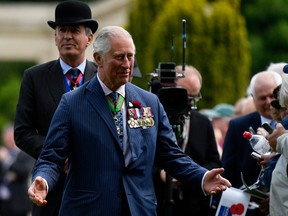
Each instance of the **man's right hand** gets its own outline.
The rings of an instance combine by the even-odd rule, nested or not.
[[[45,200],[46,197],[48,192],[47,191],[47,187],[46,182],[42,177],[38,176],[37,176],[33,183],[31,185],[28,190],[28,194],[31,201],[32,199],[32,202],[39,206],[43,206],[47,204],[47,200]]]

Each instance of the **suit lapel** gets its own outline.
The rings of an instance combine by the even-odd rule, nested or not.
[[[84,83],[93,78],[95,75],[97,71],[97,67],[94,63],[87,61],[86,62],[86,66],[84,76]]]
[[[251,125],[248,126],[252,126],[252,128],[255,130],[253,131],[257,131],[258,127],[262,126],[261,125],[261,118],[259,113],[258,112],[254,112],[252,115],[252,118]],[[246,129],[248,130],[249,127]]]
[[[116,140],[118,141],[118,137],[117,132],[115,127],[115,123],[111,114],[110,108],[109,108],[106,97],[100,84],[96,76],[95,75],[88,84],[86,88],[87,92],[87,99],[91,105],[102,119],[105,125],[106,123],[108,127]]]
[[[143,147],[144,143],[143,140],[143,136],[141,132],[141,129],[137,128],[130,128],[127,122],[128,122],[128,119],[126,119],[126,127],[127,131],[128,141],[130,148],[131,154],[131,158],[130,163],[135,162],[140,156],[143,152]],[[132,101],[138,100],[139,102],[139,96],[133,87],[131,83],[127,83],[125,89],[126,93],[125,94],[125,98],[126,110],[130,109],[129,108],[129,102],[134,102]]]
[[[46,81],[47,79],[47,85],[50,93],[57,107],[58,104],[61,99],[62,95],[67,91],[65,91],[64,80],[62,70],[60,65],[59,60],[53,62],[55,63],[53,64],[49,67],[48,66],[48,71]]]
[[[102,88],[96,76],[87,84],[86,90],[87,94],[87,99],[90,104],[110,130],[114,138],[118,143],[118,137],[117,132],[115,127],[115,123],[112,117],[111,112],[108,106],[107,100]],[[131,159],[130,163],[137,160],[141,155],[143,151],[143,147],[144,143],[143,140],[143,136],[141,132],[142,130],[138,128],[136,129],[131,129],[127,123],[127,119],[125,120],[126,127],[129,145],[130,145]],[[137,93],[131,84],[127,82],[125,89],[126,92],[125,97],[126,111],[129,107],[129,101],[131,102],[140,99]],[[120,149],[120,142],[118,146]]]
[[[60,101],[62,96],[66,91],[64,82],[64,78],[61,66],[60,65],[59,60],[57,60],[52,62],[52,64],[47,68],[48,72],[46,73],[47,77],[46,79],[50,95],[51,95],[56,106],[58,105]],[[87,61],[84,76],[84,82],[88,81],[94,77],[97,71],[97,67],[94,63]]]

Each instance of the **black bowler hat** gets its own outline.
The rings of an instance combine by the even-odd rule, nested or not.
[[[54,29],[55,29],[56,26],[63,25],[75,25],[82,24],[86,26],[91,28],[93,34],[95,33],[98,27],[98,25],[97,21],[91,19],[92,15],[90,7],[86,4],[82,2],[74,0],[67,0],[69,1],[65,1],[58,4],[55,10],[55,22],[51,20],[47,22],[50,27]]]

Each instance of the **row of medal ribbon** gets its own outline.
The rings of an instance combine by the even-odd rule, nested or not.
[[[128,124],[130,128],[140,128],[138,127],[147,128],[153,126],[154,124],[153,116],[151,107],[142,107],[141,109],[139,108],[129,108],[128,111]]]

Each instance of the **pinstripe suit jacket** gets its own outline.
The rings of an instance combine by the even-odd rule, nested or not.
[[[104,215],[121,215],[121,207],[123,199],[121,193],[126,195],[131,214],[137,216],[156,215],[156,201],[152,177],[152,169],[155,156],[174,177],[191,183],[191,187],[197,192],[201,192],[201,182],[206,169],[200,167],[181,151],[175,143],[173,133],[164,110],[157,97],[153,94],[143,90],[130,83],[126,83],[126,92],[125,101],[127,106],[130,101],[139,101],[143,107],[152,107],[154,126],[147,128],[129,128],[127,123],[128,136],[132,157],[130,163],[125,166],[123,153],[120,148],[114,121],[105,96],[97,77],[94,78],[78,89],[64,95],[53,117],[47,138],[33,174],[33,178],[39,175],[47,180],[49,188],[53,188],[59,177],[59,173],[66,157],[69,157],[69,168],[60,212],[60,216],[81,215],[89,216]]]

